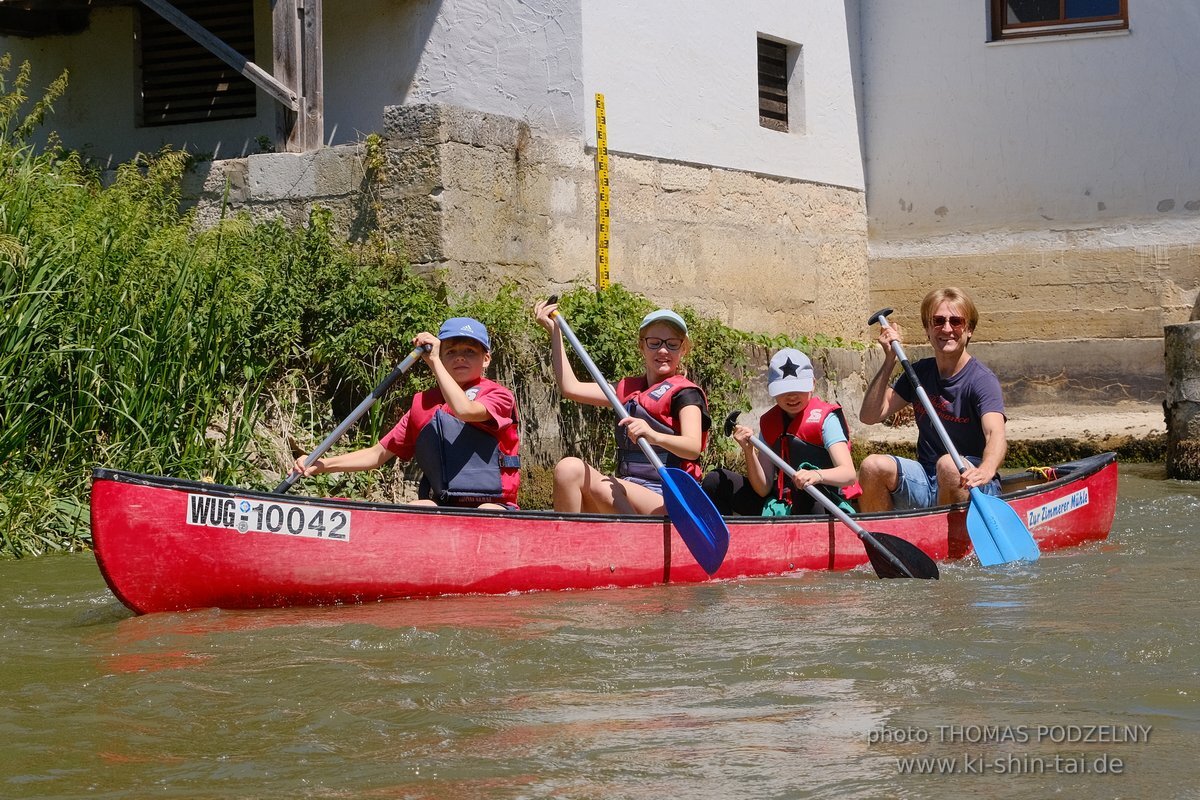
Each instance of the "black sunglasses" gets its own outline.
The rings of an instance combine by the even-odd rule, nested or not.
[[[941,329],[948,321],[953,329],[960,329],[964,327],[966,321],[964,317],[960,316],[950,316],[948,317],[939,315],[931,317],[930,323],[935,328]]]

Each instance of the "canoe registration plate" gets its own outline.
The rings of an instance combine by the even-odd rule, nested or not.
[[[252,532],[271,533],[336,541],[348,541],[350,537],[351,513],[342,509],[265,501],[258,498],[217,497],[200,494],[189,494],[186,515],[186,524],[229,529],[243,533]]]

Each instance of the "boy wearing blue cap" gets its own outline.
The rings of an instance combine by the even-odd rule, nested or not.
[[[491,362],[490,341],[486,327],[477,320],[465,317],[447,319],[436,336],[424,331],[412,339],[415,346],[428,348],[422,358],[433,373],[438,386],[415,394],[411,406],[395,427],[374,446],[334,457],[321,459],[305,469],[305,456],[297,459],[295,469],[305,475],[378,468],[395,457],[417,461],[423,473],[415,504],[500,509],[515,508],[519,484],[519,439],[514,397],[509,390],[482,375]]]
[[[759,453],[750,441],[753,431],[744,425],[735,426],[732,435],[742,451],[747,467],[747,476],[723,469],[711,471],[703,480],[703,487],[722,514],[761,515],[809,514],[813,512],[815,500],[802,489],[811,485],[826,494],[837,504],[860,495],[849,443],[849,429],[840,406],[822,400],[813,394],[814,372],[811,359],[795,348],[784,348],[773,355],[768,367],[768,390],[776,404],[760,417],[761,439],[798,471],[790,483],[766,456]]]
[[[645,316],[639,327],[638,345],[645,365],[645,373],[619,380],[613,390],[630,415],[617,424],[617,476],[605,476],[596,467],[574,456],[561,459],[554,469],[554,505],[555,511],[661,515],[665,512],[660,475],[636,442],[645,437],[665,465],[682,469],[699,481],[703,474],[698,460],[706,445],[711,422],[703,390],[685,377],[681,362],[691,347],[686,323],[676,312],[661,308]],[[535,311],[538,322],[550,332],[553,368],[562,396],[588,405],[605,406],[610,404],[599,384],[578,380],[567,358],[561,331],[552,317],[558,305],[544,301],[538,304]]]

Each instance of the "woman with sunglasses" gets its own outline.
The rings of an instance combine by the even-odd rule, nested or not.
[[[645,366],[644,374],[621,379],[613,389],[631,415],[617,423],[617,476],[607,476],[592,465],[576,457],[565,457],[555,466],[553,495],[555,511],[660,515],[666,512],[657,468],[647,460],[636,442],[645,437],[665,465],[682,469],[699,481],[703,474],[698,460],[706,445],[711,422],[703,390],[685,377],[681,362],[690,349],[687,326],[681,316],[665,308],[647,314],[639,326],[638,346]],[[557,304],[541,302],[534,309],[538,322],[550,332],[553,370],[563,397],[589,405],[608,406],[608,400],[598,384],[578,380],[567,357],[561,332],[552,317]]]
[[[939,415],[947,434],[968,466],[961,476],[953,460],[945,450],[921,403],[914,405],[918,430],[917,461],[878,453],[865,458],[859,468],[859,479],[863,492],[858,501],[861,512],[925,507],[966,501],[973,486],[989,494],[999,494],[998,470],[1006,456],[1005,411],[1000,384],[993,372],[966,351],[978,321],[978,312],[971,298],[961,289],[950,287],[930,291],[921,304],[921,318],[926,337],[933,348],[933,356],[913,363],[913,369]],[[898,363],[890,342],[901,340],[900,326],[894,323],[881,329],[878,340],[885,353],[884,362],[867,389],[858,416],[865,425],[882,422],[917,399],[915,389],[903,373],[890,386],[888,382]]]

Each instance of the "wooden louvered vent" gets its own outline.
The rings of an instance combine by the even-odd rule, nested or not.
[[[154,126],[253,117],[256,112],[256,87],[238,72],[180,30],[149,9],[140,8],[138,37],[141,79],[140,126]],[[254,59],[253,0],[231,0],[227,2],[208,2],[204,0],[174,0],[173,4],[182,12],[248,59]]]
[[[760,126],[779,131],[788,131],[788,104],[787,45],[759,37],[757,41],[758,51],[758,78]]]

